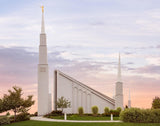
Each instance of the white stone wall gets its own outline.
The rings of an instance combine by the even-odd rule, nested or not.
[[[115,109],[118,109],[116,108],[121,107],[123,109],[124,108],[123,103],[123,83],[121,82],[117,82],[116,85],[116,89],[115,102]]]
[[[38,115],[44,115],[50,112],[49,109],[50,111],[49,107],[49,103],[51,99],[49,97],[49,92],[48,94],[49,90],[49,80],[48,69],[48,65],[44,64],[46,65],[40,65],[42,64],[38,65]]]
[[[76,80],[63,73],[59,71],[57,71],[57,89],[55,89],[55,93],[57,93],[57,99],[63,96],[68,100],[71,102],[71,108],[64,109],[65,112],[70,113],[78,113],[78,107],[83,107],[84,111],[84,113],[91,113],[91,107],[97,105],[99,109],[99,113],[103,113],[105,107],[109,107],[110,109],[114,109],[114,100],[100,93]]]

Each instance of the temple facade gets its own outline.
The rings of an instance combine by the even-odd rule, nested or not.
[[[42,21],[40,37],[39,54],[38,75],[38,114],[39,116],[44,115],[51,112],[52,110],[56,110],[58,109],[56,105],[58,99],[63,96],[66,99],[71,102],[71,107],[64,110],[67,113],[78,113],[78,109],[79,107],[83,107],[84,111],[84,113],[91,113],[91,107],[96,105],[99,109],[99,113],[103,113],[104,112],[104,108],[107,107],[111,109],[115,109],[120,106],[123,110],[123,84],[121,80],[121,69],[120,60],[120,56],[119,54],[118,72],[118,76],[115,88],[115,99],[109,97],[90,87],[80,82],[66,74],[58,70],[54,70],[54,83],[53,85],[54,89],[52,93],[53,94],[49,93],[49,71],[47,55],[47,45],[45,29],[44,18],[44,9],[42,6]],[[51,97],[51,96],[53,95],[53,101]]]

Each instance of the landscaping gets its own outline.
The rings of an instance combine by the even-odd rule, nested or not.
[[[0,125],[7,124],[11,123],[10,122],[9,118],[6,116],[0,116]]]
[[[67,120],[111,120],[111,117],[103,116],[93,116],[89,115],[91,116],[85,115],[81,115],[83,116],[79,115],[73,114],[75,115],[69,115],[67,116]],[[51,116],[48,118],[57,119],[64,119],[64,116],[62,115],[58,116]],[[116,120],[119,120],[119,117],[115,117],[112,119]]]
[[[160,126],[160,124],[158,123],[77,123],[61,122],[49,122],[39,121],[35,121],[29,120],[31,121],[26,121],[14,123],[6,125],[4,126],[76,126],[74,125],[79,126]]]
[[[0,101],[0,112],[6,112],[6,115],[2,116],[0,116],[0,125],[11,126],[58,126],[85,126],[116,126],[160,126],[160,98],[156,96],[154,100],[153,98],[152,108],[150,109],[130,108],[125,108],[123,111],[119,106],[118,108],[114,110],[107,107],[104,108],[104,113],[100,114],[99,114],[98,110],[100,109],[96,106],[92,106],[91,111],[92,109],[92,113],[84,113],[83,107],[79,107],[78,109],[78,113],[76,114],[67,114],[67,120],[71,120],[94,121],[98,120],[99,121],[107,121],[111,120],[111,115],[113,115],[113,120],[121,120],[124,122],[107,122],[103,123],[98,122],[96,123],[88,122],[90,123],[84,122],[52,122],[36,121],[30,120],[31,115],[32,116],[37,116],[37,112],[34,113],[36,114],[29,114],[28,111],[30,108],[34,103],[33,99],[32,101],[32,96],[27,96],[29,97],[25,99],[21,97],[22,95],[22,89],[17,87],[13,87],[13,91],[9,90],[9,94],[7,95],[5,94]],[[71,103],[62,97],[63,98],[59,99],[58,106],[61,110],[53,111],[50,113],[45,115],[44,117],[53,119],[57,119],[64,120],[64,116],[63,109],[69,107]],[[9,110],[13,110],[14,114],[15,115],[10,115]]]
[[[125,109],[125,110],[121,112],[120,117],[121,120],[125,122],[129,122],[144,123],[160,123],[160,109],[143,109],[135,108],[131,108],[129,109]]]

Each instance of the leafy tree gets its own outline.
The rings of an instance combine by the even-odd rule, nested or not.
[[[152,104],[152,108],[155,109],[160,109],[160,97],[157,97],[157,96],[153,99]]]
[[[62,96],[62,97],[58,99],[56,104],[57,106],[57,108],[61,108],[61,109],[63,113],[63,109],[66,108],[70,107],[70,102]]]
[[[10,116],[10,113],[8,112],[7,111],[6,116]]]
[[[25,113],[29,110],[29,108],[36,102],[32,100],[33,96],[31,95],[29,95],[27,99],[22,98],[22,89],[18,87],[14,86],[13,88],[13,92],[12,90],[8,90],[9,94],[4,94],[3,98],[0,101],[0,105],[1,109],[0,112],[4,112],[10,110],[12,110],[14,113],[14,120],[16,120],[16,113],[22,112]]]

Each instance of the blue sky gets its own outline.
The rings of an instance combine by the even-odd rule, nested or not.
[[[87,0],[20,0],[22,1],[16,0],[0,0],[0,71],[0,83],[2,87],[1,92],[5,92],[9,88],[15,84],[23,87],[27,93],[35,94],[35,98],[36,100],[37,70],[39,37],[41,26],[41,11],[40,6],[44,4],[45,10],[45,21],[48,49],[48,55],[50,70],[50,83],[52,86],[53,78],[53,70],[58,69],[72,76],[90,86],[97,89],[103,93],[112,97],[117,74],[118,53],[121,52],[122,68],[122,75],[124,84],[125,104],[127,104],[128,94],[128,88],[131,88],[131,94],[133,106],[142,107],[150,107],[153,96],[160,96],[159,90],[160,90],[160,38],[160,0]]]

